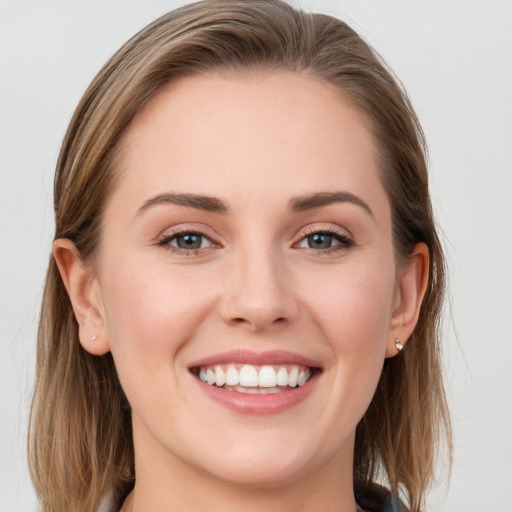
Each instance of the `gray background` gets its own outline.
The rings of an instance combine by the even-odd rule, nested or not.
[[[451,276],[451,306],[446,312],[446,355],[447,383],[453,417],[456,448],[451,484],[447,484],[445,465],[441,466],[440,482],[430,497],[430,510],[442,512],[511,512],[510,489],[512,482],[512,50],[512,0],[415,0],[302,0],[301,5],[307,9],[331,13],[349,22],[373,44],[404,83],[425,129],[430,148],[433,195],[437,216],[444,234]],[[52,178],[59,146],[75,105],[100,66],[128,37],[151,20],[179,4],[172,1],[114,1],[0,0],[0,463],[0,512],[35,511],[36,505],[28,474],[25,448],[28,410],[33,376],[37,322],[43,280],[51,244],[53,224],[52,201]]]

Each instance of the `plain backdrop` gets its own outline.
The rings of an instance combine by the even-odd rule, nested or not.
[[[512,30],[512,0],[322,0],[301,0],[303,8],[337,15],[361,32],[391,66],[406,87],[424,127],[429,144],[432,193],[449,260],[451,309],[447,309],[445,352],[448,391],[454,423],[455,457],[450,484],[442,465],[439,484],[431,494],[429,509],[435,512],[511,512],[510,489],[512,485]],[[169,0],[95,0],[69,2],[65,0],[0,0],[0,512],[23,512],[37,509],[26,465],[26,430],[35,359],[35,342],[42,285],[50,251],[53,230],[52,181],[58,149],[72,113],[85,88],[108,57],[137,30],[179,3]]]

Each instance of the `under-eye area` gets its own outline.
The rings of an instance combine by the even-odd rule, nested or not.
[[[275,365],[225,364],[217,364],[217,365],[194,367],[190,370],[193,375],[207,385],[247,394],[271,394],[289,391],[302,386],[311,380],[313,376],[321,372],[321,368],[316,368],[293,364]]]

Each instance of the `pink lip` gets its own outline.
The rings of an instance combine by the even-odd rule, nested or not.
[[[318,369],[321,365],[317,362],[292,352],[280,351],[256,352],[245,350],[233,350],[204,358],[189,365],[189,369],[194,368],[222,364],[234,363],[256,365],[258,366],[263,365],[295,364]]]
[[[313,390],[322,373],[315,373],[307,383],[300,387],[274,394],[258,395],[247,394],[216,387],[202,382],[198,378],[194,377],[194,379],[206,396],[219,404],[237,413],[248,415],[264,415],[277,414],[285,411],[305,400]]]
[[[194,376],[195,381],[208,398],[229,409],[238,413],[249,415],[263,415],[276,414],[287,410],[305,400],[314,389],[321,375],[321,371],[314,373],[310,380],[302,386],[274,394],[261,394],[255,395],[242,393],[221,388],[204,383]],[[321,365],[317,362],[292,352],[282,351],[255,352],[244,350],[234,350],[204,358],[189,365],[190,370],[196,368],[221,364],[249,364],[257,366],[265,365],[294,364],[319,369]]]

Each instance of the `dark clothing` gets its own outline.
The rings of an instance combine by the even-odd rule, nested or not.
[[[370,512],[407,512],[407,510],[403,504],[396,495],[391,494],[387,489],[378,485],[366,486],[355,485],[354,492],[356,501],[359,507],[365,511]]]

